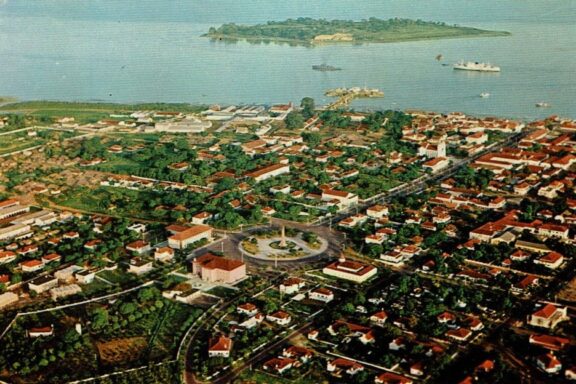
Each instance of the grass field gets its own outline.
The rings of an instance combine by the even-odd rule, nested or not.
[[[95,122],[103,118],[109,118],[109,114],[116,114],[129,115],[132,111],[143,110],[166,111],[177,111],[191,113],[196,113],[205,109],[205,106],[180,103],[156,103],[134,104],[96,103],[68,102],[54,101],[26,101],[6,104],[0,106],[0,111],[26,113],[36,117],[40,116],[55,117],[74,117],[77,123],[90,123]]]
[[[45,143],[45,140],[37,137],[30,138],[25,135],[23,136],[19,133],[15,134],[4,135],[0,136],[0,155],[7,154],[13,152],[22,150],[36,146]]]

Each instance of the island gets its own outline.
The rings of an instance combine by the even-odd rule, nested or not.
[[[305,18],[299,18],[282,21],[269,21],[265,24],[251,25],[240,25],[233,23],[224,24],[217,28],[212,27],[203,36],[218,40],[245,40],[254,42],[263,41],[310,45],[314,44],[331,43],[384,43],[433,39],[506,36],[511,33],[503,31],[494,31],[448,24],[441,22],[435,22],[397,18],[386,20],[375,18],[371,18],[359,21],[347,20],[332,20]]]

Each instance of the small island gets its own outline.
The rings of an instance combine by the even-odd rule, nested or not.
[[[435,39],[474,37],[483,37],[506,36],[511,33],[503,31],[493,31],[445,24],[447,23],[395,18],[387,20],[372,18],[360,21],[344,20],[332,20],[305,18],[298,18],[281,21],[270,21],[265,24],[251,25],[240,25],[232,23],[224,24],[217,28],[213,27],[203,36],[218,40],[245,40],[255,42],[261,41],[274,42],[283,42],[306,45],[328,43],[383,43]]]

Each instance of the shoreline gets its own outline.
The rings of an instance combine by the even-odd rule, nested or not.
[[[206,33],[200,36],[216,41],[231,42],[245,41],[253,44],[264,43],[286,44],[291,45],[312,47],[316,46],[335,45],[343,45],[384,44],[408,42],[456,39],[483,38],[492,37],[502,37],[511,36],[513,33],[506,31],[482,31],[481,33],[473,34],[465,34],[427,37],[423,36],[413,37],[402,37],[387,39],[353,40],[352,41],[334,40],[321,41],[279,38],[254,37],[238,35],[214,34]]]
[[[52,110],[60,112],[66,112],[72,114],[76,112],[93,112],[108,113],[121,111],[124,112],[149,109],[155,109],[159,111],[179,111],[185,113],[198,113],[199,109],[204,109],[213,104],[220,104],[223,106],[241,106],[254,105],[271,106],[278,103],[267,102],[267,103],[250,102],[224,103],[212,102],[207,104],[190,102],[119,102],[117,103],[93,101],[33,100],[18,100],[14,103],[0,104],[0,115],[24,113],[28,113],[33,114],[39,111],[47,111]],[[368,112],[392,110],[404,112],[409,111],[432,112],[443,114],[448,114],[454,112],[461,112],[474,117],[493,117],[519,120],[525,122],[530,122],[540,119],[536,117],[476,112],[458,111],[451,108],[426,109],[415,106],[397,107],[398,108],[386,107],[358,106],[350,105],[349,110],[360,112]],[[559,117],[569,119],[576,119],[576,117],[559,115]],[[67,111],[66,107],[71,107]],[[11,106],[15,108],[6,108]]]

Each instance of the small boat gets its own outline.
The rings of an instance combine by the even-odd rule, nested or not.
[[[482,92],[481,94],[480,92],[480,97],[482,98],[486,98],[490,97],[490,93],[486,92]]]
[[[543,108],[548,108],[552,106],[549,103],[545,102],[538,102],[537,104],[536,102],[536,107]]]
[[[325,72],[328,71],[336,71],[343,70],[340,68],[325,64],[322,64],[318,65],[313,65],[312,68],[313,70]]]

